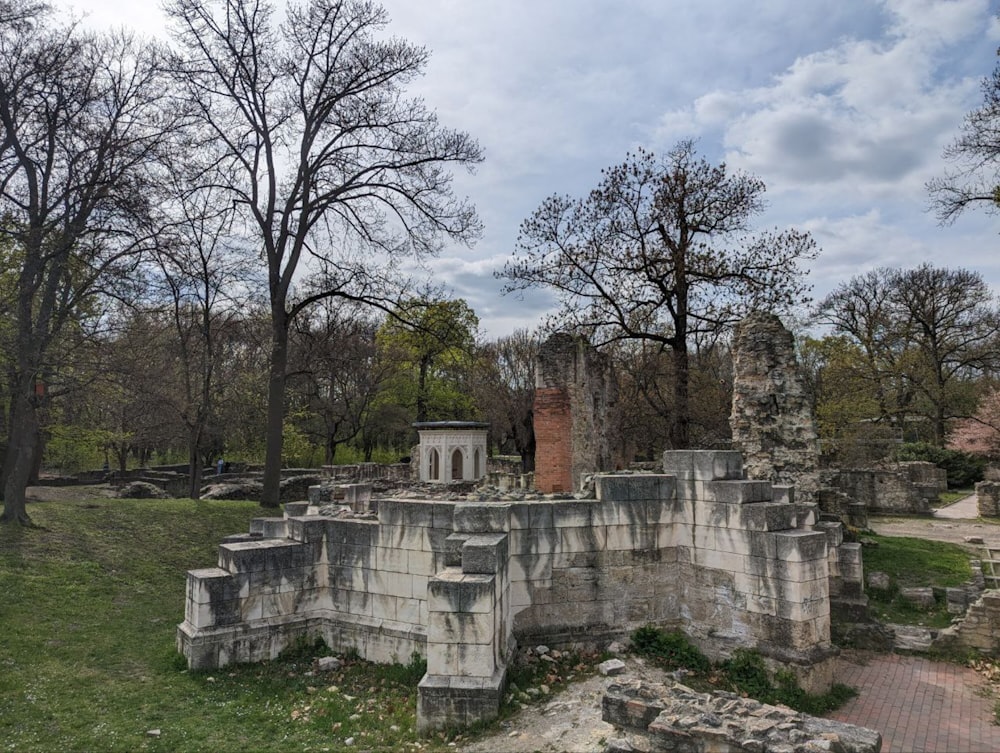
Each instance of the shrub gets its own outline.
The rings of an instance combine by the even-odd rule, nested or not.
[[[655,659],[668,669],[687,669],[698,672],[706,672],[711,668],[710,660],[693,644],[682,631],[667,631],[651,626],[645,626],[636,630],[632,636],[632,644],[637,652]]]
[[[982,481],[987,459],[961,451],[943,448],[923,442],[901,444],[895,454],[896,461],[926,461],[931,462],[946,470],[949,488],[971,488],[977,481]]]

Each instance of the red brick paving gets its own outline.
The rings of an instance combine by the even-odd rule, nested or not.
[[[983,695],[984,680],[971,669],[953,664],[933,661],[918,657],[891,655],[875,655],[862,664],[843,658],[839,662],[835,680],[858,689],[859,695],[832,714],[831,718],[877,730],[883,735],[882,753],[997,753],[1000,749],[1000,727],[994,725],[994,699]]]

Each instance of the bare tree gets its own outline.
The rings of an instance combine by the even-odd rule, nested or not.
[[[175,66],[197,111],[204,139],[199,152],[205,155],[204,180],[215,184],[237,208],[266,265],[272,329],[263,505],[278,505],[289,327],[296,315],[320,299],[334,297],[390,309],[400,272],[379,260],[436,253],[442,240],[471,241],[480,229],[473,207],[453,195],[451,166],[470,167],[481,160],[480,148],[467,134],[444,128],[420,100],[406,98],[405,89],[423,70],[429,53],[401,39],[381,37],[388,17],[378,4],[364,0],[318,0],[280,7],[266,0],[170,0],[167,5],[180,51]],[[293,282],[309,264],[322,283],[297,296]]]
[[[522,224],[515,255],[501,273],[509,280],[505,292],[541,285],[555,290],[561,305],[557,318],[559,325],[584,332],[597,344],[623,340],[644,340],[671,352],[673,363],[674,412],[670,434],[670,446],[683,449],[689,445],[689,341],[732,325],[753,308],[781,309],[802,302],[807,288],[799,263],[815,257],[815,244],[807,234],[792,230],[751,234],[750,221],[764,210],[764,183],[746,174],[728,172],[725,164],[713,166],[696,155],[693,142],[682,141],[661,160],[645,150],[629,155],[623,164],[605,170],[599,186],[583,199],[551,196]]]
[[[394,365],[383,357],[375,341],[379,322],[350,306],[339,305],[331,298],[297,319],[292,334],[293,358],[298,367],[290,372],[289,377],[302,396],[305,410],[311,418],[312,433],[317,436],[324,447],[325,463],[333,464],[338,446],[354,439],[361,433],[368,413]]]
[[[162,391],[166,403],[186,427],[189,463],[189,496],[196,500],[200,495],[204,454],[217,448],[208,448],[210,423],[215,419],[216,403],[224,394],[224,385],[218,377],[220,363],[226,354],[227,338],[237,319],[242,315],[245,292],[253,277],[246,268],[242,239],[231,237],[230,230],[233,218],[233,206],[217,199],[217,190],[210,188],[190,190],[182,179],[174,181],[171,193],[176,197],[167,208],[170,217],[160,234],[156,256],[156,271],[153,281],[158,301],[170,323],[173,334],[170,345],[172,351],[164,366],[172,365],[173,384],[163,379],[159,384],[173,389]]]
[[[533,429],[533,404],[536,376],[536,362],[539,344],[538,338],[524,329],[518,329],[509,335],[484,344],[479,349],[473,388],[477,403],[490,425],[490,430],[501,451],[512,451],[520,455],[523,472],[532,472],[535,466],[535,437]]]
[[[150,167],[166,135],[174,131],[178,111],[164,106],[169,89],[163,81],[157,47],[122,34],[104,36],[84,34],[73,25],[57,25],[44,5],[16,0],[0,4],[0,122],[4,130],[0,146],[0,210],[7,219],[2,229],[18,251],[16,298],[13,308],[12,345],[8,357],[11,398],[9,436],[5,464],[3,519],[31,523],[24,506],[24,490],[40,449],[38,408],[43,399],[50,349],[67,323],[95,311],[93,299],[132,278],[137,255],[149,238]]]
[[[969,207],[980,207],[990,213],[1000,211],[1000,63],[992,73],[982,81],[983,103],[965,116],[959,136],[944,150],[944,157],[950,164],[942,176],[928,182],[927,186],[931,199],[931,204],[942,224],[950,224]]]

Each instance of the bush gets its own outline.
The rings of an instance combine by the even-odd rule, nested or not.
[[[645,626],[636,630],[632,636],[632,644],[637,652],[655,659],[668,669],[687,669],[697,672],[707,672],[711,666],[710,660],[696,647],[692,644],[685,634],[679,631],[664,631],[653,626]]]
[[[926,461],[931,462],[946,470],[949,488],[971,488],[977,481],[983,481],[986,459],[965,452],[943,448],[924,442],[901,444],[895,454],[896,461]]]

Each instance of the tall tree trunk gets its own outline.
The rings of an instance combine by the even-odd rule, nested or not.
[[[26,488],[34,463],[39,432],[37,411],[34,402],[33,383],[25,385],[29,380],[22,378],[17,386],[11,411],[11,432],[8,453],[9,462],[7,466],[8,472],[4,485],[4,510],[0,518],[0,522],[15,522],[22,525],[33,525],[26,511]]]
[[[189,498],[195,500],[200,498],[201,485],[203,474],[203,468],[200,457],[201,439],[203,432],[203,428],[200,424],[191,429],[189,436],[189,473],[188,494]]]
[[[680,340],[673,349],[674,371],[674,416],[671,425],[671,441],[672,449],[688,449],[690,442],[689,434],[690,422],[689,393],[689,355],[687,349],[686,342]]]
[[[282,464],[283,428],[285,383],[288,353],[288,324],[287,317],[282,304],[281,311],[272,311],[272,340],[266,423],[266,451],[261,506],[275,509],[280,503],[280,479]]]

